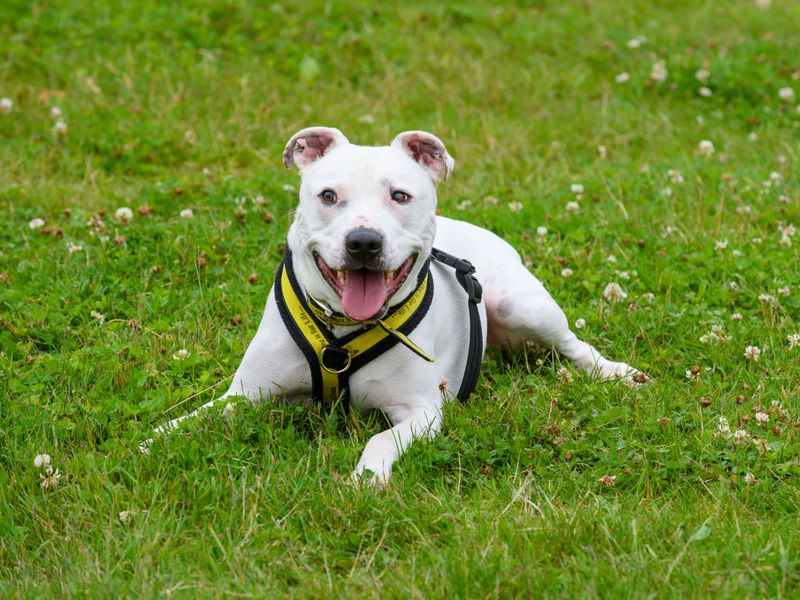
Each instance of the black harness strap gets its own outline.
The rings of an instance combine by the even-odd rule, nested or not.
[[[281,318],[293,339],[303,353],[310,367],[312,382],[312,399],[317,402],[325,402],[330,396],[324,386],[321,368],[326,367],[329,372],[333,371],[337,372],[339,394],[345,411],[349,410],[350,400],[349,375],[399,343],[399,338],[389,335],[351,359],[345,345],[363,334],[366,329],[380,325],[364,322],[364,328],[337,338],[330,330],[310,309],[306,297],[300,290],[293,268],[290,251],[287,247],[285,256],[277,272],[275,282],[275,298]],[[282,285],[282,277],[284,270],[300,304],[328,343],[320,357],[301,331],[286,302]],[[396,330],[407,337],[417,326],[428,312],[433,298],[433,279],[429,275],[429,261],[425,262],[418,277],[417,285],[418,289],[427,277],[427,285],[421,301],[413,314]],[[402,303],[389,310],[383,319],[387,319],[404,307]]]
[[[379,323],[365,322],[362,328],[337,338],[326,323],[310,308],[307,298],[298,285],[293,267],[289,248],[277,272],[275,282],[275,299],[280,315],[292,338],[307,360],[311,372],[312,398],[318,402],[333,402],[340,396],[345,411],[349,410],[350,400],[349,375],[401,342],[427,360],[433,360],[407,339],[400,339],[412,332],[426,315],[431,304],[433,293],[433,279],[429,274],[430,261],[426,262],[419,274],[416,292],[403,303],[392,308]],[[475,389],[483,353],[483,338],[478,306],[482,299],[482,288],[475,275],[475,269],[471,263],[434,248],[431,254],[432,259],[454,269],[457,281],[467,293],[470,327],[469,345],[464,375],[456,397],[465,402]],[[382,336],[380,340],[352,355],[349,350],[363,339],[358,337],[378,327],[387,328],[384,321],[396,313],[396,321],[401,323],[393,335]],[[415,300],[419,303],[410,315],[403,315],[404,306]]]
[[[467,260],[457,258],[441,250],[434,248],[431,254],[433,259],[454,269],[458,281],[467,294],[470,326],[470,334],[467,359],[464,375],[457,397],[462,401],[466,401],[475,389],[480,371],[483,352],[483,340],[481,324],[478,306],[482,300],[482,287],[477,279],[474,266]]]

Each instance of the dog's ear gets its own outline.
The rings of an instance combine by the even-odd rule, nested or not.
[[[422,131],[407,131],[397,135],[390,145],[405,152],[428,172],[435,183],[441,179],[446,181],[454,168],[454,161],[439,138],[429,133]]]
[[[290,168],[295,164],[301,172],[307,166],[324,155],[334,147],[350,143],[339,129],[319,126],[306,128],[299,131],[286,144],[283,155],[283,161],[286,168]]]

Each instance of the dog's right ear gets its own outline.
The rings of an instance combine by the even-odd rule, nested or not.
[[[299,131],[292,137],[286,145],[283,155],[283,161],[286,168],[290,168],[295,164],[301,172],[307,166],[324,155],[334,147],[349,144],[348,140],[339,129],[319,126],[306,128]]]

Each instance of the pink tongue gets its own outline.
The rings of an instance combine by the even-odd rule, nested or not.
[[[386,301],[386,290],[384,286],[384,274],[380,271],[371,271],[364,269],[347,271],[345,284],[342,296],[342,308],[349,317],[356,320],[368,320],[376,316],[382,309]]]

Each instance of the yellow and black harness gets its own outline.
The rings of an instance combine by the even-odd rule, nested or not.
[[[275,298],[284,324],[309,363],[312,381],[312,399],[331,405],[341,397],[343,406],[347,411],[350,402],[349,375],[391,348],[400,343],[425,360],[433,362],[433,358],[407,337],[424,318],[431,304],[433,292],[433,280],[429,271],[430,260],[426,261],[419,275],[416,289],[405,301],[374,321],[360,322],[332,312],[303,293],[294,274],[289,248],[278,270],[275,282]],[[455,275],[468,297],[470,336],[467,362],[463,379],[456,397],[465,401],[476,387],[483,351],[483,338],[477,305],[482,301],[482,289],[475,275],[475,268],[467,261],[457,258],[434,248],[430,258],[454,269]],[[362,325],[361,329],[337,338],[332,331],[334,325]]]

